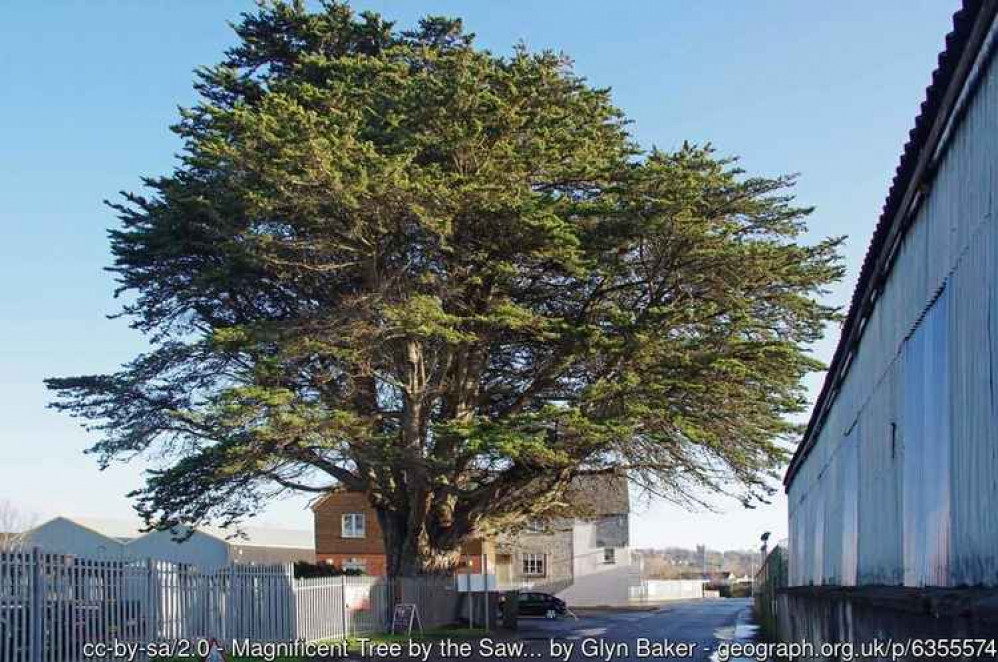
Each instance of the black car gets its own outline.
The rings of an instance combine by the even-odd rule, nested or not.
[[[518,616],[543,616],[547,618],[555,618],[560,615],[565,615],[567,612],[567,607],[564,601],[552,595],[538,592],[521,592],[518,596]]]

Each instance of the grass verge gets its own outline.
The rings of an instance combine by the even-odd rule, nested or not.
[[[365,639],[373,643],[404,643],[410,640],[419,641],[434,641],[446,639],[476,639],[486,635],[486,630],[479,628],[468,628],[457,626],[430,628],[420,632],[416,629],[411,635],[383,633],[373,633],[348,639],[349,650],[353,653],[360,653],[360,640]]]

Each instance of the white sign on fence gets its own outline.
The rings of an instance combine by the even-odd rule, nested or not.
[[[484,592],[486,585],[488,591],[497,591],[499,586],[496,575],[491,573],[484,575],[480,573],[466,573],[456,575],[457,589],[460,592]]]

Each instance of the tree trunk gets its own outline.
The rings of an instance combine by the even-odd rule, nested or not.
[[[460,563],[460,547],[442,549],[434,546],[424,530],[415,530],[410,527],[408,513],[403,513],[379,509],[378,517],[382,532],[387,564],[386,572],[389,577],[410,577],[432,575],[448,575],[456,571]]]

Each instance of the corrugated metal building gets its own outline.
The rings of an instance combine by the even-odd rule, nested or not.
[[[957,23],[963,35],[951,36],[928,97],[952,97],[953,104],[933,103],[936,112],[921,115],[870,250],[837,353],[806,436],[787,473],[791,529],[791,581],[795,584],[891,584],[944,586],[998,584],[998,287],[998,207],[998,73],[991,63],[995,33],[994,3],[971,3],[978,11],[964,9]],[[969,61],[966,76],[957,76],[950,60]],[[983,33],[979,44],[968,39],[974,29]]]
[[[200,527],[189,537],[180,540],[170,531],[143,531],[139,522],[101,518],[69,517],[59,516],[26,532],[25,544],[51,553],[68,554],[93,559],[142,559],[149,558],[212,568],[230,563],[253,564],[273,564],[300,561],[315,562],[314,542],[311,531],[252,527],[242,527],[240,537],[233,537],[234,532],[210,527]]]
[[[790,585],[795,586],[888,586],[923,587],[998,586],[998,216],[998,68],[993,64],[996,40],[996,1],[966,1],[959,11],[904,153],[862,269],[840,342],[805,435],[786,475],[790,524]]]

